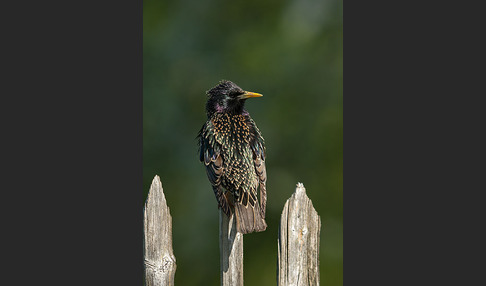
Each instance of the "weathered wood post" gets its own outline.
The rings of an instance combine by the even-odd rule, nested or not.
[[[234,218],[234,214],[229,218],[219,209],[219,219],[220,225],[219,229],[220,245],[220,280],[222,286],[243,286],[243,234],[237,232],[236,225],[236,221]]]
[[[320,281],[319,272],[319,245],[321,222],[320,218],[313,206],[311,200],[307,197],[303,183],[298,183],[295,192],[287,201],[282,212],[279,231],[278,244],[278,265],[277,282],[279,286],[284,286],[291,285],[295,286],[302,285],[319,285]]]
[[[163,191],[159,176],[156,175],[152,182],[144,208],[144,254],[145,284],[148,286],[173,286],[176,267],[176,261],[172,247],[172,218]]]

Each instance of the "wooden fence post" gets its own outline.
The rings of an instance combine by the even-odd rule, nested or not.
[[[303,183],[298,183],[295,192],[287,201],[282,212],[279,231],[278,242],[278,263],[277,282],[279,286],[297,285],[319,285],[320,281],[319,272],[319,245],[321,222],[320,218],[313,206],[311,200],[307,197]]]
[[[219,219],[220,225],[219,229],[220,245],[220,286],[243,286],[243,234],[237,232],[236,225],[236,221],[233,214],[229,219],[220,209],[219,211]]]
[[[144,258],[145,280],[145,285],[150,286],[173,286],[176,267],[176,261],[172,247],[172,218],[163,191],[159,176],[156,175],[153,180],[149,192],[148,197],[145,203],[144,212]]]
[[[285,204],[281,217],[278,238],[278,259],[277,280],[278,286],[299,285],[320,285],[319,266],[319,247],[321,220],[307,195],[303,183],[298,183],[295,191]],[[176,261],[172,247],[172,220],[159,177],[155,175],[144,208],[144,252],[145,286],[173,286],[176,268]],[[237,232],[234,216],[228,217],[220,211],[219,215],[220,227],[220,277],[222,286],[243,286],[243,234]]]

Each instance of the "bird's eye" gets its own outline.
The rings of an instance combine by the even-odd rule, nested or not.
[[[229,94],[230,97],[235,98],[242,94],[243,94],[243,92],[234,90],[235,91],[231,91]]]

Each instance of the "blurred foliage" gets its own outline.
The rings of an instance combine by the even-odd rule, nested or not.
[[[223,79],[231,80],[246,90],[262,93],[264,97],[247,100],[246,107],[262,132],[266,142],[267,152],[266,162],[268,179],[267,228],[266,232],[244,235],[244,279],[246,285],[276,285],[277,241],[280,214],[286,201],[294,191],[297,182],[303,182],[311,199],[322,220],[320,255],[321,285],[343,285],[343,239],[343,121],[342,104],[343,82],[343,27],[342,0],[239,1],[203,0],[160,1],[146,0],[143,7],[143,95],[143,190],[145,199],[154,175],[160,176],[173,218],[174,252],[177,260],[176,285],[219,285],[218,209],[216,201],[203,167],[198,159],[196,135],[206,119],[205,111],[206,91]]]

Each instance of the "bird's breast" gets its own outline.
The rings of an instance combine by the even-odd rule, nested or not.
[[[243,115],[216,114],[211,120],[212,129],[211,134],[214,139],[220,146],[221,155],[223,160],[223,172],[222,185],[228,188],[237,190],[241,187],[247,189],[255,185],[257,180],[253,165],[253,158],[250,143],[250,127],[247,116]]]
[[[211,120],[214,130],[213,129],[214,136],[217,142],[226,148],[233,146],[239,149],[243,148],[245,146],[249,145],[250,137],[250,128],[247,122],[247,116],[242,115],[216,114]]]

